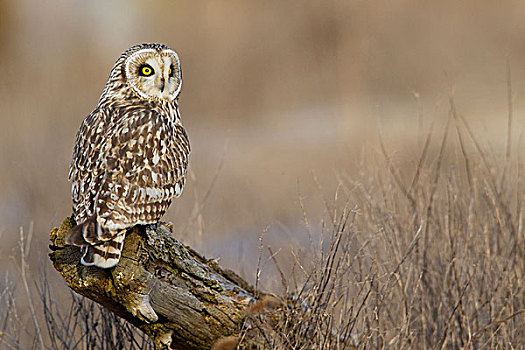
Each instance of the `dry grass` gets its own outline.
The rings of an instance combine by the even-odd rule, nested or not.
[[[40,291],[43,298],[44,312],[50,344],[46,347],[53,349],[144,349],[154,349],[153,342],[144,334],[139,331],[125,320],[121,319],[97,304],[72,292],[70,306],[66,308],[60,307],[50,294],[49,285],[45,285],[45,289]]]
[[[502,158],[493,154],[480,144],[465,121],[458,116],[451,99],[450,117],[445,130],[437,141],[431,140],[436,136],[429,132],[414,167],[398,166],[382,144],[382,160],[374,162],[373,168],[363,163],[361,175],[355,178],[342,174],[333,200],[327,200],[327,211],[332,215],[322,226],[321,243],[311,245],[309,253],[297,254],[289,273],[282,274],[283,289],[289,290],[287,305],[277,313],[259,314],[247,319],[240,348],[275,349],[344,349],[357,348],[436,349],[521,348],[525,342],[525,244],[522,203],[524,193],[522,181],[523,167],[519,155],[511,152],[511,139]],[[295,279],[303,280],[297,288]],[[271,259],[277,259],[270,250]]]

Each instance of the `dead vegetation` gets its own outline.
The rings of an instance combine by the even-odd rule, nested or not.
[[[291,270],[294,278],[302,281],[297,288],[292,282],[292,275],[281,273],[283,289],[290,291],[287,306],[276,312],[253,315],[245,322],[240,349],[359,349],[382,348],[409,349],[437,349],[520,348],[525,342],[525,235],[523,229],[523,166],[519,153],[511,150],[511,115],[506,152],[501,156],[495,154],[474,135],[466,121],[458,115],[451,99],[449,119],[439,138],[430,130],[412,167],[400,167],[382,142],[380,159],[372,169],[363,161],[361,174],[355,178],[342,173],[334,199],[326,201],[331,218],[322,224],[323,240],[301,258],[296,258]],[[277,260],[271,250],[268,255]]]

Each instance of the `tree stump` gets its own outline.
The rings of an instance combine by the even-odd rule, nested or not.
[[[237,333],[247,311],[247,306],[255,301],[255,291],[250,285],[233,272],[219,267],[216,262],[206,259],[173,237],[171,224],[159,223],[155,228],[142,226],[137,226],[128,232],[120,260],[117,266],[111,269],[102,269],[95,267],[87,267],[80,264],[80,247],[65,245],[65,236],[74,224],[74,219],[66,218],[61,225],[50,232],[50,256],[55,268],[74,291],[97,302],[116,314],[132,323],[152,338],[157,346],[175,349],[209,349],[216,340]]]

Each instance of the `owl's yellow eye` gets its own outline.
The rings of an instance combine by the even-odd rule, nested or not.
[[[151,76],[154,72],[153,68],[151,66],[147,65],[144,65],[139,68],[139,74],[143,76]]]
[[[169,77],[173,77],[173,66],[170,66],[169,71],[168,73]]]
[[[169,72],[170,77],[172,73],[172,69],[170,67],[168,74]]]

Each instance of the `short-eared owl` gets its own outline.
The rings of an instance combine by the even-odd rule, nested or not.
[[[72,186],[73,213],[77,226],[73,227],[66,237],[67,243],[81,246],[82,264],[108,268],[115,266],[119,260],[126,231],[137,224],[143,225],[156,223],[166,211],[173,198],[181,195],[184,185],[190,150],[188,138],[182,124],[177,102],[182,82],[180,61],[177,54],[165,45],[148,43],[134,46],[124,52],[118,59],[112,69],[97,106],[83,121],[77,134],[69,175]]]

